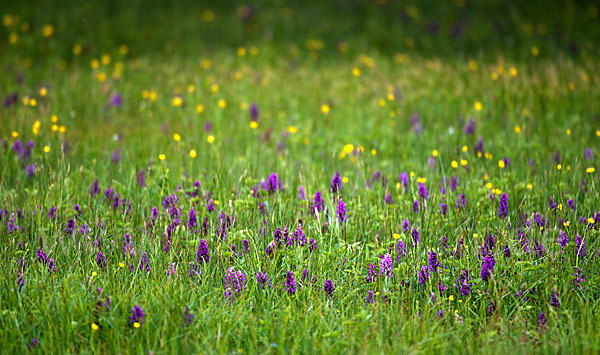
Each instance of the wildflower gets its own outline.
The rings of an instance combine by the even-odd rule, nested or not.
[[[495,262],[494,257],[492,253],[488,253],[490,254],[486,255],[482,264],[481,277],[482,281],[487,281],[488,279],[491,275],[493,271],[495,266]]]
[[[428,266],[424,265],[423,265],[418,273],[419,280],[419,284],[422,285],[424,285],[429,279],[430,275]]]
[[[398,176],[398,180],[400,181],[402,185],[405,189],[405,191],[408,191],[409,185],[409,178],[407,173],[405,171]]]
[[[49,272],[56,272],[55,263],[53,257],[50,257],[47,261],[47,267]]]
[[[558,205],[556,203],[554,200],[553,196],[550,196],[549,198],[549,202],[548,204],[550,209],[556,209]]]
[[[271,193],[277,192],[278,189],[283,190],[281,181],[279,179],[277,174],[276,173],[272,173],[269,177],[267,183],[267,190],[270,194]]]
[[[407,253],[407,250],[405,245],[402,240],[398,240],[398,242],[396,245],[395,249],[398,256],[397,257],[397,261],[400,262],[400,257],[405,257]]]
[[[116,165],[117,164],[119,163],[122,157],[121,149],[118,148],[114,150],[111,155],[111,162]]]
[[[502,218],[504,218],[508,216],[508,198],[506,194],[504,193],[502,193],[500,197],[499,207],[498,216]]]
[[[380,274],[388,277],[392,277],[393,275],[393,261],[390,255],[386,253],[384,256],[381,256],[380,265]]]
[[[258,286],[264,289],[266,287],[271,288],[271,281],[266,273],[264,273],[259,270],[256,277],[257,282]]]
[[[174,96],[172,100],[172,105],[175,107],[179,107],[183,104],[183,100],[181,96]]]
[[[131,323],[134,327],[139,328],[139,326],[145,322],[145,314],[140,306],[136,304],[132,309],[132,314],[130,318]],[[138,326],[136,327],[135,325],[137,322]]]
[[[408,219],[404,219],[401,225],[402,230],[405,234],[409,232],[410,230],[410,221],[409,223]]]
[[[433,157],[429,157],[428,161],[428,165],[431,170],[433,170],[435,167],[435,159]]]
[[[197,263],[193,263],[191,262],[189,263],[188,272],[188,277],[193,281],[198,281],[200,278],[202,271],[200,267]]]
[[[192,206],[188,215],[188,220],[186,224],[187,227],[195,232],[197,228],[198,223],[197,222],[197,217],[195,211],[194,206]]]
[[[96,194],[100,193],[100,187],[99,189],[98,179],[94,179],[96,180],[91,184],[89,189],[90,197],[93,198]]]
[[[25,280],[23,275],[21,271],[19,271],[17,277],[17,283],[18,289],[20,292],[22,288],[25,284]]]
[[[123,101],[122,96],[118,93],[114,93],[111,97],[109,101],[109,104],[114,107],[118,107],[122,105]]]
[[[317,243],[316,242],[312,237],[309,241],[309,249],[311,253],[315,250],[316,250],[317,246]]]
[[[192,322],[194,317],[194,314],[191,313],[189,308],[187,305],[186,307],[183,314],[183,326],[185,327],[189,326]]]
[[[556,309],[557,311],[560,306],[560,302],[558,290],[554,289],[550,296],[550,305]]]
[[[284,285],[285,290],[291,295],[295,294],[296,290],[296,281],[294,280],[294,276],[292,272],[291,271],[287,271],[286,275],[286,279]]]
[[[476,124],[474,118],[471,118],[469,122],[465,126],[465,133],[469,136],[473,134],[476,128]]]
[[[107,313],[110,309],[111,302],[110,298],[106,297],[103,300],[101,297],[103,291],[102,288],[97,288],[97,292],[98,296],[97,302],[95,306],[94,313],[96,317],[98,317],[100,312],[106,311]],[[94,275],[93,273],[92,276]]]
[[[559,231],[558,239],[558,243],[561,248],[562,249],[563,249],[567,246],[568,242],[568,238],[565,232],[561,230],[562,231]]]
[[[96,263],[98,266],[98,267],[102,269],[106,267],[106,256],[101,252],[103,251],[98,251],[96,258]]]
[[[428,253],[429,257],[429,269],[435,273],[440,266],[437,253],[436,253],[433,251],[432,251]]]
[[[419,196],[422,200],[425,199],[425,200],[429,199],[429,193],[427,188],[423,183],[419,183],[418,192]]]
[[[36,167],[34,164],[30,164],[25,167],[25,171],[26,171],[28,177],[31,178],[35,177],[36,175]]]
[[[414,200],[413,205],[413,213],[418,213],[419,211],[419,202],[418,200]]]
[[[9,235],[13,233],[14,232],[19,230],[19,226],[16,223],[16,218],[13,212],[7,222],[8,233]]]
[[[366,300],[365,304],[370,304],[375,303],[375,295],[373,291],[368,290],[367,293]]]
[[[577,256],[580,257],[587,255],[587,252],[586,243],[582,236],[578,235],[576,235],[575,244],[576,244]]]
[[[486,236],[484,244],[484,255],[486,255],[492,251],[495,246],[495,239],[492,234],[490,234]],[[476,237],[476,234],[474,234],[474,237]]]
[[[148,258],[147,253],[143,253],[141,258],[140,260],[139,269],[143,271],[150,272],[150,266]]]
[[[4,107],[7,108],[17,103],[18,101],[18,94],[17,92],[13,92],[4,98],[3,103]]]
[[[293,239],[295,239],[297,243],[303,246],[306,244],[306,237],[302,229],[302,224],[299,224],[298,227],[294,233]]]
[[[446,290],[446,286],[440,281],[438,283],[438,288],[440,293]]]
[[[207,263],[210,259],[210,252],[208,248],[208,245],[204,239],[201,239],[196,252],[196,261],[201,264],[203,263]]]
[[[471,284],[469,284],[470,278],[469,271],[465,269],[464,269],[459,276],[459,277],[456,281],[456,283],[459,288],[461,292],[462,296],[465,296],[471,292]]]
[[[44,26],[43,25],[42,32],[43,36],[48,38],[52,36],[54,32],[54,28],[53,25],[49,24]]]
[[[336,172],[333,177],[331,182],[330,191],[335,194],[336,194],[341,191],[342,185],[342,181],[338,170]]]
[[[538,257],[542,257],[545,251],[545,248],[543,244],[541,243],[536,239],[534,239],[535,244],[534,249],[535,252]]]
[[[327,279],[324,284],[324,288],[323,289],[328,296],[331,297],[333,293],[335,288],[331,279]]]
[[[419,242],[420,238],[420,234],[417,228],[413,228],[412,231],[412,236],[414,244],[415,247]]]
[[[439,206],[439,212],[440,214],[445,216],[447,214],[448,208],[447,204],[442,202]]]
[[[35,135],[38,135],[39,133],[39,129],[41,125],[40,121],[38,120],[36,120],[33,125],[32,129],[32,133]]]
[[[139,187],[143,188],[145,185],[145,171],[143,168],[136,173],[136,182]]]
[[[367,278],[366,276],[366,281],[370,283],[371,282],[376,282],[378,273],[377,274],[376,267],[374,264],[369,263],[369,268]]]
[[[391,194],[391,193],[388,192],[385,196],[384,201],[385,203],[389,205],[390,204],[394,204],[394,200]]]
[[[584,289],[583,285],[582,287],[581,284],[581,283],[585,281],[582,275],[581,274],[582,270],[579,268],[575,267],[575,273],[571,275],[575,278],[572,281],[571,279],[571,283],[575,288],[583,291]]]
[[[538,316],[538,331],[539,331],[545,327],[547,326],[548,319],[544,312],[542,311]]]
[[[249,113],[250,115],[251,121],[257,122],[259,115],[259,110],[257,105],[255,104],[257,103],[252,103],[249,109]]]
[[[67,222],[67,224],[64,231],[66,236],[71,237],[75,229],[76,225],[75,225],[76,223],[74,219],[69,219]]]
[[[306,195],[305,191],[304,186],[303,187],[302,185],[298,187],[297,196],[298,200],[304,200],[306,199]]]
[[[420,120],[420,117],[418,112],[414,112],[411,117],[410,119],[410,123],[412,127],[414,132],[417,134],[421,134],[423,130],[423,128],[422,124]]]
[[[13,150],[17,155],[19,159],[19,160],[28,161],[33,151],[34,145],[33,141],[28,141],[24,147],[21,142],[18,138],[14,144],[12,148]],[[13,132],[13,137],[14,135],[17,132]]]
[[[446,236],[444,235],[442,235],[439,240],[439,247],[443,249],[447,249],[448,247],[448,240]]]
[[[460,210],[465,208],[466,206],[466,199],[464,194],[462,192],[457,199],[455,207]]]
[[[239,270],[235,270],[234,267],[230,267],[227,271],[225,276],[223,280],[224,284],[225,294],[225,298],[230,300],[236,296],[243,291],[246,287],[246,277],[244,273]]]
[[[207,202],[206,207],[206,211],[210,213],[213,212],[215,208],[215,204],[213,199],[211,199]]]
[[[474,150],[477,156],[480,157],[484,152],[483,140],[482,137],[479,137],[477,142],[474,148]]]
[[[347,219],[347,216],[346,207],[342,199],[340,198],[338,202],[338,204],[336,214],[338,218],[339,224],[346,223]]]

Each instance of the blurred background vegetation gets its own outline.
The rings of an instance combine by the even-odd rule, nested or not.
[[[499,54],[514,58],[529,55],[534,46],[541,56],[565,55],[576,58],[583,53],[597,53],[600,40],[599,11],[600,3],[596,1],[506,1],[496,0],[474,1],[461,0],[441,1],[389,1],[383,0],[287,1],[281,0],[240,2],[131,0],[127,1],[21,1],[3,2],[0,6],[5,26],[0,32],[4,38],[18,33],[20,49],[40,61],[45,48],[35,47],[33,37],[42,35],[40,29],[47,24],[53,24],[55,31],[54,41],[48,44],[54,51],[62,51],[64,59],[72,56],[71,49],[58,43],[81,43],[83,52],[93,55],[124,44],[129,46],[133,54],[169,55],[176,52],[185,55],[226,50],[250,43],[275,45],[285,55],[303,49],[326,53],[353,51],[377,51],[384,54],[415,53],[432,57],[457,56],[480,56],[493,57]],[[7,51],[8,41],[0,41],[0,49]]]

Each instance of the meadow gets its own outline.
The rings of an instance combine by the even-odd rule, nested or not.
[[[2,353],[413,353],[600,353],[599,145],[600,141],[600,4],[592,2],[515,2],[454,0],[438,4],[425,1],[258,1],[254,2],[66,1],[0,3],[0,100],[0,317]]]

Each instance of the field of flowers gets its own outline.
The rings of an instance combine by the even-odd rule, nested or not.
[[[0,231],[0,341],[2,353],[274,353],[533,352],[600,353],[600,179],[600,50],[600,4],[592,2],[512,2],[454,0],[435,5],[426,1],[269,1],[218,3],[96,0],[87,2],[65,1],[3,2],[0,6]]]

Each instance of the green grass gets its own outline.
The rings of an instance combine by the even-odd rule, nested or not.
[[[49,2],[0,4],[5,26],[0,28],[0,97],[18,93],[17,104],[0,108],[0,292],[0,340],[3,352],[92,353],[366,353],[439,352],[598,353],[600,255],[597,220],[600,126],[598,5],[489,2],[484,4],[456,1],[439,6],[419,1],[408,4],[361,2],[335,3],[256,2],[254,17],[240,20],[241,4],[218,5],[148,2]],[[271,257],[264,253],[277,227],[295,231],[301,222],[307,240],[314,239],[318,248],[311,252],[307,246],[277,247]],[[182,224],[174,231],[169,251],[164,251],[165,232],[173,220],[160,202],[170,194],[177,194]],[[224,278],[229,267],[245,272],[247,287],[232,300],[224,298]],[[490,233],[495,239],[495,268],[489,280],[481,280],[483,242]],[[211,255],[196,282],[187,274],[201,239],[207,240]],[[337,170],[344,179],[341,195],[349,214],[346,224],[336,220],[337,196],[330,192],[331,178]],[[379,272],[380,257],[389,252],[394,260],[393,276],[366,281],[371,262]],[[283,191],[252,197],[252,188],[276,172],[283,183]],[[418,273],[435,250],[443,267],[421,286]],[[32,156],[25,162],[12,148],[17,140],[35,142]],[[207,234],[185,228],[192,205],[200,225],[207,216]],[[103,192],[111,187],[132,211],[115,210]],[[236,218],[225,239],[218,238],[220,212]],[[455,282],[463,269],[470,270],[471,292],[464,296]],[[315,217],[310,208],[316,191],[322,192],[327,212]],[[413,248],[411,232],[401,232],[404,218],[420,231],[420,243]],[[147,314],[137,330],[129,320],[136,303]],[[500,193],[508,194],[509,217],[498,217]],[[292,271],[299,286],[291,295],[284,288],[287,271]],[[254,102],[260,110],[257,129],[250,128],[249,107]],[[38,248],[54,259],[56,273],[36,258]],[[273,287],[260,289],[255,278],[259,270],[268,274]],[[124,236],[128,233],[135,248],[135,258],[123,255]],[[451,27],[462,17],[467,24],[459,38],[451,38]],[[396,237],[406,243],[407,255],[397,260]],[[418,181],[424,182],[431,196],[426,201],[418,197]],[[147,253],[151,269],[148,273],[138,268],[142,253]],[[575,267],[582,269],[582,289],[573,285]],[[423,131],[417,134],[409,121],[417,113]],[[570,241],[563,250],[556,241],[562,229]],[[113,108],[108,102],[115,92],[122,96],[122,105]],[[549,222],[542,230],[533,219],[538,211]],[[92,198],[88,190],[97,178],[102,192]],[[406,191],[397,178],[404,171],[411,176]],[[331,298],[323,290],[326,278],[336,287]],[[190,325],[183,326],[186,306],[195,315]],[[97,312],[96,303],[109,297],[110,308]],[[436,36],[426,30],[433,19],[441,26]],[[560,308],[551,306],[551,292],[560,293]],[[64,233],[70,218],[77,226],[71,237]],[[575,244],[577,234],[586,242],[586,255]],[[105,268],[95,262],[99,250],[107,257]],[[467,136],[464,127],[473,118],[476,131]],[[137,172],[145,171],[145,187],[136,184]],[[209,214],[205,192],[218,204]],[[44,38],[41,28],[52,23],[53,35]],[[466,197],[466,208],[454,208],[461,193]],[[34,163],[37,176],[29,178],[25,167]],[[307,201],[297,199],[299,185],[305,187]],[[481,136],[485,151],[478,157],[475,147]],[[21,230],[8,230],[12,214]],[[152,207],[158,207],[158,220],[150,224]],[[449,187],[452,176],[459,178],[456,192]],[[119,149],[122,158],[113,164],[110,156]],[[47,218],[52,206],[57,207],[57,219]],[[375,292],[375,303],[367,303],[367,291]],[[547,326],[537,324],[541,312],[547,317]],[[448,204],[447,215],[439,214],[440,203]],[[499,160],[508,157],[511,164],[500,169]],[[243,239],[249,241],[249,252],[241,253]],[[305,268],[315,282],[302,281]],[[87,235],[79,232],[83,224],[91,227]],[[419,212],[413,212],[413,201],[420,200]],[[403,22],[401,12],[416,15]],[[189,196],[197,182],[199,196]],[[440,191],[445,175],[447,193]],[[385,204],[387,193],[395,203]],[[536,252],[536,240],[545,250]],[[577,210],[567,207],[572,198]],[[534,288],[536,293],[516,295]],[[549,207],[551,196],[558,206]]]

